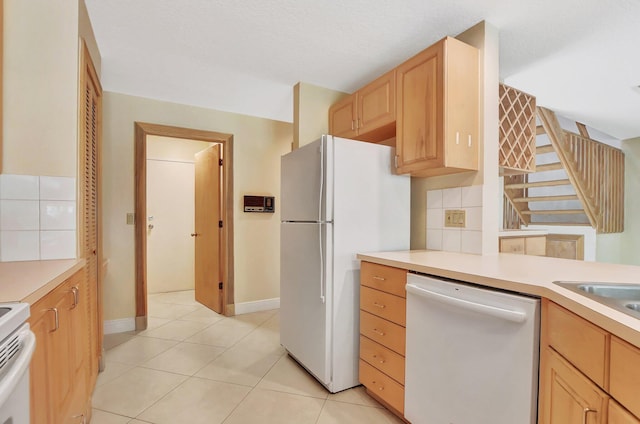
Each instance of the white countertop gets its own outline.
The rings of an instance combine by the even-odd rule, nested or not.
[[[35,302],[83,267],[85,263],[85,259],[71,259],[67,260],[30,261],[16,262],[4,262],[0,263],[0,302],[27,302],[31,304]]]
[[[640,320],[552,283],[555,281],[607,282],[616,283],[640,283],[640,267],[634,266],[581,261],[535,256],[508,254],[485,256],[436,251],[399,251],[357,254],[359,259],[366,261],[457,280],[469,282],[486,286],[545,297],[557,303],[619,337],[640,348]]]

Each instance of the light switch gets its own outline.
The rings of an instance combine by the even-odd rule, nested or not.
[[[133,213],[127,213],[126,216],[126,224],[129,225],[134,225],[135,223],[135,214]]]
[[[445,210],[445,220],[444,227],[455,227],[462,228],[466,227],[466,210]]]

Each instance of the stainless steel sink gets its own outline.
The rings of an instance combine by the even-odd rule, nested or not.
[[[555,284],[582,295],[631,316],[640,319],[640,284],[630,284],[608,283],[595,282],[591,283],[581,282],[564,282],[556,281]]]

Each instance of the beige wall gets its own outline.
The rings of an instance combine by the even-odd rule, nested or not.
[[[183,161],[195,163],[195,154],[213,145],[212,143],[195,140],[190,140],[152,135],[148,135],[146,141],[146,155],[147,159]]]
[[[480,108],[479,171],[426,178],[412,178],[411,189],[411,249],[426,249],[426,191],[431,190],[478,185],[483,185],[483,221],[482,228],[483,254],[496,254],[498,249],[498,191],[499,187],[498,174],[498,106],[499,59],[498,52],[499,42],[497,29],[489,24],[482,22],[455,37],[480,49],[480,102]]]
[[[134,148],[134,122],[138,121],[230,133],[234,135],[234,208],[235,304],[245,302],[279,297],[279,218],[280,156],[290,150],[292,139],[292,125],[287,123],[114,93],[104,92],[103,172],[103,235],[104,256],[110,261],[104,285],[105,320],[135,317],[134,248],[134,227],[126,224],[126,213],[133,212],[134,174],[133,170]],[[251,214],[242,212],[242,196],[246,194],[268,194],[276,196],[276,214]]]
[[[293,148],[297,148],[314,141],[318,139],[321,135],[329,133],[328,122],[328,110],[330,106],[348,94],[305,83],[300,82],[294,86],[294,133]]]
[[[613,234],[597,234],[597,261],[635,265],[640,265],[640,222],[637,218],[640,211],[640,198],[638,194],[640,190],[640,138],[623,141],[621,147],[625,154],[625,209],[624,232]]]
[[[79,31],[79,37],[85,41],[98,76],[99,78],[101,74],[101,58],[93,30],[84,0],[79,0],[79,23],[78,27]]]
[[[75,177],[78,123],[78,48],[79,6],[77,1],[54,2],[47,0],[4,0],[4,92],[3,173]]]

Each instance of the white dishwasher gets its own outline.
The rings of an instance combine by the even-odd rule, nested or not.
[[[540,300],[536,298],[428,276],[409,274],[407,278],[406,363],[405,392],[405,417],[413,424],[535,424],[537,415],[538,364],[539,360],[539,318]]]

